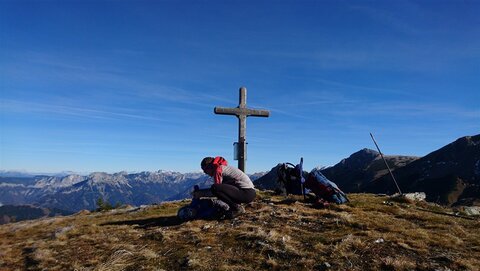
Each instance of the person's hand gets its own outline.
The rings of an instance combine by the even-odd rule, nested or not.
[[[210,189],[198,189],[200,190],[196,190],[191,193],[193,197],[194,198],[198,199],[204,197],[213,197],[213,195]]]
[[[200,196],[198,192],[199,191],[193,191],[191,194],[194,199],[196,199],[200,198]]]

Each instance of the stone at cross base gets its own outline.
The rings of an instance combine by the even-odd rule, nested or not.
[[[239,121],[238,146],[238,168],[244,172],[245,172],[246,162],[246,118],[250,116],[261,117],[269,117],[270,112],[267,110],[255,109],[247,108],[246,102],[247,96],[247,91],[245,87],[241,87],[239,90],[239,106],[235,108],[217,107],[214,108],[214,114],[231,115],[236,115]]]

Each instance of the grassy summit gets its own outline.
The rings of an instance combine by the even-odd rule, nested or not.
[[[350,194],[351,203],[326,209],[315,209],[301,201],[300,197],[279,197],[263,191],[254,203],[248,206],[246,214],[234,220],[216,221],[193,221],[181,224],[175,217],[177,209],[188,202],[173,202],[136,209],[129,208],[97,213],[82,212],[75,215],[9,224],[0,226],[0,270],[214,270],[427,270],[480,270],[480,221],[438,214],[451,210],[424,203],[398,202],[368,194]]]

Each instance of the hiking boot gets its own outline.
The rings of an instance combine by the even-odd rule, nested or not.
[[[245,211],[244,207],[240,205],[236,205],[236,206],[231,207],[229,211],[226,214],[226,218],[231,219],[232,219],[244,213]]]

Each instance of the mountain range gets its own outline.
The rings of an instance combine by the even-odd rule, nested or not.
[[[351,193],[355,193],[364,192],[364,187],[373,180],[375,180],[389,173],[379,152],[369,149],[363,149],[354,153],[347,158],[343,159],[334,166],[322,169],[321,171],[325,176],[339,185],[344,192]],[[384,155],[384,157],[389,166],[393,170],[403,167],[420,158],[413,156],[389,155]]]
[[[391,170],[402,192],[425,192],[429,201],[445,205],[480,205],[480,135],[463,137],[423,157],[395,155],[383,155]],[[321,169],[322,173],[329,179],[337,184],[345,193],[379,193],[392,194],[398,192],[392,179],[379,152],[367,148],[354,153],[333,166]],[[270,172],[255,182],[256,187],[267,189],[273,189],[276,185],[276,166]]]
[[[162,171],[152,172],[130,173],[122,172],[111,174],[97,172],[86,176],[76,175],[68,175],[63,177],[55,176],[16,177],[0,177],[0,203],[4,205],[15,205],[32,204],[43,207],[60,209],[73,212],[85,209],[91,210],[96,208],[96,202],[100,198],[112,204],[118,203],[136,205],[152,204],[164,201],[184,198],[195,184],[202,184],[208,181],[209,177],[202,173],[190,173],[184,174],[176,172]]]
[[[400,167],[396,168],[393,173],[399,185],[405,192],[418,191],[422,191],[426,193],[428,202],[429,201],[447,205],[465,205],[480,204],[480,135],[463,137],[421,158],[413,160],[412,162]],[[394,185],[389,176],[384,175],[380,177],[372,179],[369,183],[365,183],[361,190],[365,192],[379,192],[390,193],[395,191]]]
[[[24,174],[18,177],[7,175],[0,178],[0,205],[26,205],[30,204],[43,208],[75,212],[85,209],[92,210],[97,208],[96,204],[99,198],[113,205],[118,203],[138,206],[159,203],[164,201],[188,198],[194,184],[205,188],[211,182],[209,177],[202,173],[180,173],[160,170],[155,172],[146,172],[134,173],[120,172],[112,174],[97,172],[84,176],[76,174],[49,176],[31,176]],[[427,200],[447,205],[480,205],[480,135],[461,138],[423,157],[392,155],[386,155],[385,158],[398,182],[402,192],[422,191],[427,193]],[[347,193],[369,192],[390,194],[397,191],[378,152],[363,148],[331,167],[322,169],[322,173],[328,178],[336,183]],[[260,188],[269,188],[275,183],[263,184],[257,180],[256,186]],[[266,173],[258,173],[250,175],[253,181]]]

